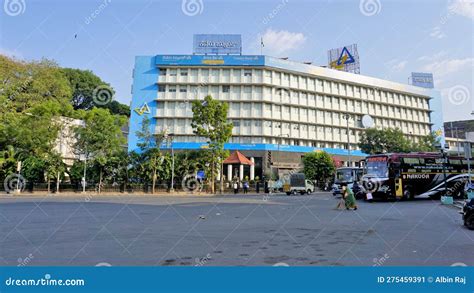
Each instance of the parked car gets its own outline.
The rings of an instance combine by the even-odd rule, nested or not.
[[[305,175],[302,173],[295,173],[290,175],[290,179],[289,182],[285,182],[283,185],[283,190],[285,191],[287,195],[299,193],[302,194],[308,193],[307,194],[314,192],[315,188],[314,184],[309,180],[305,180]]]
[[[464,223],[465,226],[472,230],[474,230],[474,197],[473,199],[467,200],[464,204],[462,214],[462,216]]]

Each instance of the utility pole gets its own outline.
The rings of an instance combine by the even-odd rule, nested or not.
[[[352,117],[348,114],[345,114],[344,117],[347,121],[347,127],[346,131],[347,135],[347,145],[348,155],[347,166],[350,167],[351,165],[351,155],[350,144],[349,123],[349,119]]]

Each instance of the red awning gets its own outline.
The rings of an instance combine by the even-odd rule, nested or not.
[[[255,164],[251,161],[241,153],[238,151],[236,151],[229,156],[229,157],[224,160],[223,164],[238,164],[249,165],[253,165]]]

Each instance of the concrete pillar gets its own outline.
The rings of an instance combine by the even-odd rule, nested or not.
[[[239,169],[239,175],[240,181],[242,181],[244,177],[244,165],[242,164],[240,164]]]
[[[251,165],[250,166],[250,180],[254,180],[255,178],[255,164]],[[254,157],[252,157],[251,156],[250,160],[253,164],[255,162]]]
[[[228,182],[232,181],[233,178],[232,173],[232,164],[228,164],[227,169],[227,175],[228,173],[227,177],[228,175],[227,181],[230,181]]]

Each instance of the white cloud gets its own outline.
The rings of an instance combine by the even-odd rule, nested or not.
[[[438,26],[437,26],[433,28],[430,34],[430,36],[434,38],[441,39],[447,36],[446,35],[444,32],[442,32],[440,27]]]
[[[423,66],[423,70],[428,72],[432,72],[438,77],[443,77],[455,73],[460,73],[465,71],[470,72],[474,69],[474,58],[469,57],[462,59],[452,59],[436,60],[432,60],[427,65]]]
[[[406,60],[393,59],[385,63],[390,69],[392,71],[399,72],[405,69],[405,68],[408,63],[408,61]]]
[[[453,0],[455,1],[451,1],[448,7],[448,10],[453,13],[473,19],[474,19],[474,0]]]
[[[269,29],[262,35],[264,46],[264,52],[267,54],[280,55],[291,51],[299,48],[306,42],[306,37],[301,33],[296,33],[283,30],[278,31]],[[260,39],[257,41],[260,42]]]
[[[418,59],[417,57],[417,61],[423,62],[428,61],[436,61],[443,57],[447,55],[447,52],[443,50],[444,51],[439,51],[439,52],[432,55],[428,55],[420,56]]]

